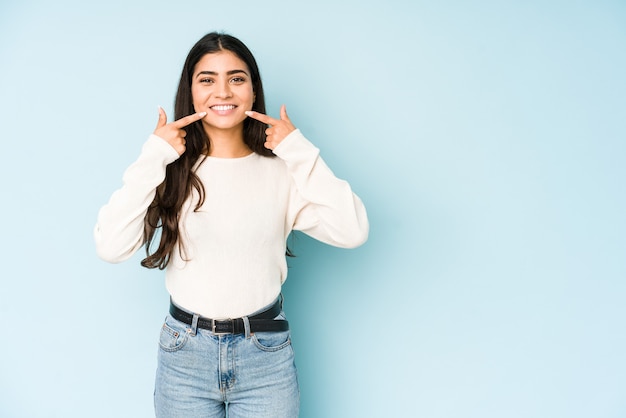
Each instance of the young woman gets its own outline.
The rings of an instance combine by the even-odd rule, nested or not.
[[[144,145],[138,159],[125,171],[123,187],[115,192],[99,213],[94,233],[98,254],[104,260],[115,263],[127,259],[145,245],[144,267],[166,269],[166,286],[171,298],[170,312],[161,329],[155,391],[155,408],[157,417],[224,417],[227,409],[230,417],[297,417],[299,405],[299,392],[288,324],[282,310],[281,287],[287,276],[286,239],[292,230],[299,230],[325,243],[344,248],[357,247],[367,240],[369,225],[364,206],[346,182],[335,177],[315,148],[291,122],[283,105],[278,119],[265,115],[264,91],[255,59],[243,43],[230,35],[212,32],[198,41],[189,53],[183,68],[175,103],[175,121],[169,123],[161,107],[157,127]]]

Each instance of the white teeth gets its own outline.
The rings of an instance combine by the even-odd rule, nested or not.
[[[211,108],[218,111],[222,111],[231,110],[235,108],[235,106],[233,105],[214,105],[216,106],[212,106]]]

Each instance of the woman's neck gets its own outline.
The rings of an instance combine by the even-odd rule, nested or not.
[[[222,130],[220,129],[205,129],[206,133],[210,139],[210,147],[207,155],[220,158],[238,158],[248,155],[253,151],[244,143],[243,136],[243,129]]]

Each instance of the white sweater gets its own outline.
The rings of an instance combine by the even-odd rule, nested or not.
[[[166,269],[166,287],[176,305],[209,318],[235,318],[250,314],[271,303],[278,295],[287,275],[286,252],[286,238],[292,230],[299,230],[322,242],[338,247],[353,248],[365,242],[368,236],[369,224],[364,206],[345,180],[337,179],[321,158],[318,149],[296,129],[273,150],[278,157],[270,158],[253,153],[241,158],[223,158],[207,157],[196,165],[196,171],[206,190],[206,199],[199,211],[193,212],[198,198],[196,191],[182,208],[180,223],[183,253],[175,250]],[[155,189],[165,178],[166,166],[178,158],[177,152],[163,139],[151,134],[139,157],[124,173],[122,188],[114,192],[108,203],[100,210],[94,232],[98,256],[113,264],[128,259],[144,245],[143,230],[146,212],[155,195]]]

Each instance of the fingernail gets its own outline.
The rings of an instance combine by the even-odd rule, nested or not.
[[[201,112],[198,114],[202,117],[206,116],[207,112]]]
[[[252,114],[252,111],[245,111],[244,113],[249,116]]]

